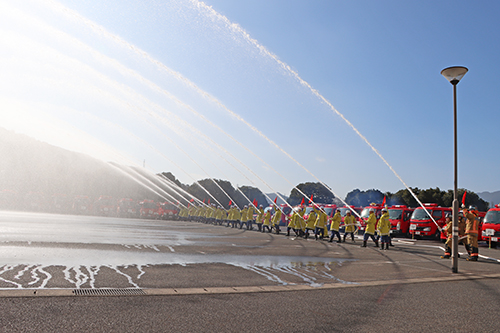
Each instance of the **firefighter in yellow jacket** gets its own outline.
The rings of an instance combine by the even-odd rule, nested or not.
[[[385,250],[389,250],[390,238],[390,232],[391,226],[389,218],[389,214],[386,208],[382,208],[382,214],[378,222],[377,228],[379,233],[381,237],[381,249],[384,250],[384,244],[385,246]]]
[[[271,231],[271,209],[268,209],[267,212],[265,212],[263,219],[262,233],[263,232],[265,232],[266,227],[270,233]]]
[[[242,210],[241,209],[240,215],[240,219],[239,228],[242,229],[243,227],[244,224],[246,228],[248,227],[247,224],[247,217],[248,207],[246,204]]]
[[[306,210],[304,206],[301,206],[299,213],[299,215],[295,224],[298,234],[299,237],[303,237],[305,233],[306,222],[305,221],[303,217],[305,213]]]
[[[247,212],[247,230],[253,230],[254,215],[255,209],[252,203],[251,205],[249,205]]]
[[[272,218],[272,227],[276,228],[275,229],[276,234],[278,234],[280,233],[280,229],[279,225],[281,221],[282,213],[280,209],[275,205],[274,204],[274,209],[275,213]]]
[[[346,215],[344,218],[345,232],[344,230],[343,242],[345,242],[347,234],[350,234],[351,236],[352,241],[355,242],[354,235],[355,230],[356,226],[356,219],[355,217],[351,215],[351,211],[347,209]]]
[[[342,242],[341,241],[339,230],[342,217],[341,216],[340,210],[336,210],[336,212],[331,220],[330,230],[331,234],[329,241],[331,243],[336,235],[338,238],[337,244],[338,243]]]
[[[310,211],[306,221],[304,222],[306,223],[305,230],[305,237],[306,239],[309,238],[309,231],[313,231],[314,233],[315,228],[314,226],[317,216],[315,212],[314,211]]]
[[[287,228],[287,232],[286,236],[290,236],[290,230],[293,230],[297,236],[296,225],[296,223],[299,216],[299,213],[297,208],[295,208],[294,207],[293,212],[289,220]]]
[[[313,209],[317,215],[316,220],[314,225],[315,229],[315,237],[316,241],[318,239],[318,235],[321,234],[320,238],[321,240],[325,236],[324,231],[324,229],[326,225],[328,220],[328,216],[324,211],[324,210],[319,207],[315,205],[314,204]]]
[[[262,231],[262,227],[264,215],[264,210],[263,205],[259,205],[259,207],[257,211],[257,216],[255,221],[256,225],[257,223],[258,231]]]
[[[369,209],[369,216],[367,220],[366,221],[366,227],[363,240],[363,245],[360,247],[366,247],[367,245],[368,238],[371,238],[374,242],[376,247],[378,248],[378,241],[375,237],[375,229],[377,222],[377,220],[373,209]]]

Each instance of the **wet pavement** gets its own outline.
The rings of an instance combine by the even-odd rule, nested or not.
[[[438,258],[443,252],[441,243],[427,240],[394,239],[394,247],[384,251],[376,249],[370,241],[367,248],[361,248],[361,239],[338,244],[322,240],[306,239],[191,222],[143,220],[9,212],[0,212],[0,296],[71,295],[78,289],[141,289],[152,295],[260,292],[358,287],[399,283],[424,283],[453,280],[493,278],[500,274],[499,252],[482,244],[480,262],[467,262],[464,255],[459,261],[459,274],[451,274],[451,261]]]
[[[479,262],[467,262],[463,256],[459,261],[459,274],[451,273],[451,261],[438,258],[443,254],[442,243],[424,240],[394,239],[394,247],[384,251],[377,249],[369,242],[367,248],[361,248],[361,239],[340,244],[196,223],[173,221],[153,221],[92,217],[0,212],[0,326],[2,332],[167,332],[333,332],[445,332],[496,331],[500,317],[497,310],[500,305],[500,252],[481,243]]]

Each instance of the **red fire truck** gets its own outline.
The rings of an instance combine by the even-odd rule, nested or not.
[[[155,202],[152,200],[147,200],[147,199],[140,202],[140,218],[159,219],[160,217],[160,209],[159,204]]]
[[[421,207],[416,208],[412,214],[410,221],[410,234],[413,236],[428,237],[432,237],[438,240],[440,239],[441,234],[438,228],[429,215],[436,221],[441,229],[445,224],[446,215],[452,213],[452,209],[448,207],[441,207],[434,203],[425,203],[424,205],[425,209]]]
[[[139,209],[138,205],[133,199],[129,198],[123,198],[118,201],[117,209],[117,213],[118,217],[123,217],[134,218],[139,216]]]
[[[402,236],[405,237],[410,237],[409,229],[411,216],[415,208],[409,208],[404,205],[394,205],[388,208],[389,218],[391,224],[391,228],[390,232],[392,237],[398,237]]]
[[[102,216],[106,216],[110,217],[115,215],[116,209],[115,203],[114,199],[110,196],[101,195],[94,203],[92,207],[93,207],[94,213],[96,215]]]
[[[160,203],[160,217],[165,220],[168,220],[177,219],[178,217],[179,210],[177,206],[172,203],[165,201],[167,202]]]
[[[494,208],[489,209],[484,218],[482,228],[482,232],[481,234],[484,241],[491,242],[491,247],[496,247],[500,241],[500,204],[494,206]]]

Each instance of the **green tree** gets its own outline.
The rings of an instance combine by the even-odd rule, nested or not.
[[[334,202],[335,197],[330,190],[326,188],[323,184],[319,183],[308,182],[299,184],[292,189],[288,199],[288,203],[292,206],[299,205],[303,198],[306,205],[308,204],[312,194],[314,203],[330,204]],[[300,193],[299,190],[306,195],[305,196]]]
[[[242,186],[238,188],[241,191],[247,196],[249,200],[253,202],[254,199],[257,200],[257,206],[260,205],[266,206],[267,205],[267,201],[265,196],[261,191],[261,190],[255,187],[247,186]]]
[[[355,189],[347,194],[345,200],[347,204],[356,206],[357,207],[364,207],[369,205],[372,203],[376,203],[381,204],[384,198],[384,194],[378,190],[372,189],[365,191],[360,191],[359,189]]]

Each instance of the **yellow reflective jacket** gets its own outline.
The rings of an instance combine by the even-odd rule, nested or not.
[[[333,231],[339,231],[341,220],[341,216],[340,211],[337,211],[333,217],[331,221],[330,230]]]
[[[370,213],[368,218],[366,221],[366,226],[365,233],[367,234],[374,235],[375,233],[375,229],[377,222],[377,221],[376,217],[374,213]]]

